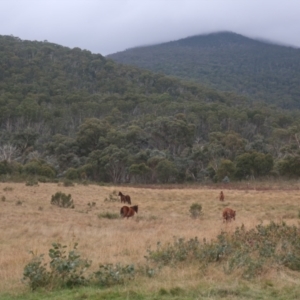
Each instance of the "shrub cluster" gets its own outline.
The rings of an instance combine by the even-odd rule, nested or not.
[[[54,205],[65,208],[75,208],[73,200],[71,198],[71,194],[69,194],[67,195],[61,192],[58,192],[54,195],[52,195],[51,202],[52,205]]]
[[[103,287],[107,287],[119,284],[124,284],[130,280],[134,279],[136,274],[143,275],[151,277],[155,274],[154,270],[150,268],[146,265],[137,267],[133,264],[123,265],[119,263],[115,264],[100,264],[99,269],[95,272],[87,272],[93,262],[90,260],[82,259],[77,249],[77,242],[67,254],[66,246],[59,243],[53,243],[52,247],[49,251],[50,262],[48,264],[44,262],[44,254],[37,256],[31,251],[33,258],[25,267],[23,273],[23,282],[29,285],[32,291],[42,288],[52,290],[62,288],[71,288],[91,284]]]
[[[85,259],[81,259],[79,254],[77,251],[77,242],[71,251],[67,254],[65,249],[68,247],[58,243],[52,243],[53,248],[49,249],[49,256],[51,260],[49,264],[50,270],[48,270],[47,265],[44,261],[44,255],[36,256],[32,251],[33,259],[24,268],[23,278],[24,282],[28,283],[31,289],[35,290],[42,287],[50,289],[66,287],[72,287],[86,284],[88,282],[88,278],[84,274],[91,264],[91,261]]]
[[[258,225],[253,229],[246,231],[244,226],[237,227],[233,234],[223,232],[214,240],[208,243],[205,239],[201,242],[196,238],[186,241],[182,238],[174,238],[174,242],[165,245],[157,244],[157,250],[148,249],[147,259],[161,266],[168,265],[173,266],[183,261],[192,263],[197,262],[203,267],[207,267],[210,264],[222,265],[225,272],[229,273],[236,269],[240,269],[244,278],[250,279],[262,273],[270,268],[284,266],[292,270],[300,271],[300,229],[294,226],[287,226],[285,223],[279,224],[273,222],[268,225]]]
[[[44,255],[37,256],[33,254],[33,258],[24,268],[23,279],[33,291],[39,288],[53,289],[91,284],[106,287],[118,284],[124,284],[138,275],[152,277],[162,266],[180,267],[182,263],[199,264],[200,270],[205,270],[208,266],[221,267],[226,274],[238,269],[244,279],[251,279],[272,268],[285,267],[292,270],[300,271],[300,229],[294,226],[288,226],[284,223],[278,224],[273,222],[268,225],[259,225],[252,229],[247,231],[244,226],[237,227],[234,233],[221,232],[215,240],[208,242],[204,239],[200,242],[197,237],[186,241],[182,238],[174,238],[174,242],[163,245],[158,241],[156,250],[147,249],[146,264],[137,266],[133,264],[124,265],[118,264],[101,264],[96,272],[88,273],[88,269],[91,265],[91,260],[82,259],[77,251],[77,243],[67,254],[66,247],[58,243],[54,243],[49,251],[50,262],[48,266],[44,261]]]

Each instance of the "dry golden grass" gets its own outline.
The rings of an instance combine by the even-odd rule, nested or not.
[[[172,242],[174,237],[213,239],[222,231],[234,231],[236,227],[244,224],[247,229],[256,226],[259,222],[280,221],[298,225],[299,221],[298,215],[300,196],[297,185],[295,190],[259,190],[247,189],[247,185],[240,189],[223,189],[225,196],[225,202],[218,201],[220,189],[214,189],[202,187],[165,189],[159,188],[110,187],[97,185],[66,187],[57,184],[41,183],[37,186],[27,186],[23,183],[0,183],[0,293],[13,290],[20,291],[25,288],[21,281],[24,267],[31,259],[30,250],[38,254],[47,254],[52,242],[60,242],[71,246],[75,241],[79,243],[79,250],[83,258],[87,258],[93,260],[93,267],[97,268],[99,263],[144,263],[147,247],[155,248],[158,241],[163,243]],[[164,288],[175,286],[196,286],[199,272],[198,268],[194,266],[189,266],[175,272],[167,268],[159,276],[159,280],[148,281],[144,285],[139,281],[139,287],[156,290],[163,281]],[[99,218],[98,215],[106,212],[119,214],[121,203],[104,201],[111,193],[120,191],[131,196],[132,205],[139,204],[139,213],[130,219],[115,219]],[[75,205],[75,209],[66,209],[57,207],[50,204],[51,196],[59,191],[72,195]],[[221,214],[224,207],[231,207],[237,211],[236,221],[226,224],[222,222]],[[200,219],[191,219],[189,209],[194,202],[202,205],[203,214]],[[207,281],[217,281],[225,275],[217,272],[208,273],[206,277]],[[291,282],[295,280],[299,284],[299,277],[293,277],[284,272],[279,281]],[[95,207],[89,208],[88,202],[96,202]]]

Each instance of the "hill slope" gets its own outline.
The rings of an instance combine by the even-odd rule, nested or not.
[[[12,173],[53,177],[57,174],[64,174],[70,179],[86,178],[99,181],[154,183],[159,182],[182,182],[186,180],[203,180],[207,178],[222,179],[226,174],[240,178],[251,176],[263,176],[272,172],[273,162],[290,155],[297,160],[299,154],[300,126],[300,115],[298,110],[285,111],[277,107],[251,101],[245,97],[232,93],[219,92],[196,83],[184,82],[178,79],[129,66],[118,64],[97,54],[77,48],[71,49],[47,42],[23,41],[13,36],[0,36],[0,179],[6,180]],[[289,170],[289,165],[293,166],[292,175],[298,174],[297,161],[290,160],[283,170]]]
[[[196,81],[220,90],[231,90],[251,97],[257,100],[277,104],[285,108],[300,108],[300,49],[276,45],[255,40],[231,32],[222,32],[213,34],[194,36],[179,40],[151,46],[133,48],[107,56],[115,61],[162,73]]]

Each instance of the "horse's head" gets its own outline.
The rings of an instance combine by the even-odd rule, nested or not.
[[[130,207],[137,213],[138,213],[138,205],[136,205],[134,206]]]
[[[118,196],[122,196],[123,195],[120,191],[118,195]]]

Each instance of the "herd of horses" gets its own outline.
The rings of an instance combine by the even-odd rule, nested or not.
[[[134,205],[134,206],[122,206],[120,210],[120,214],[123,218],[127,218],[134,216],[135,213],[138,213],[138,205]],[[235,220],[236,212],[237,211],[233,210],[232,209],[227,207],[227,208],[224,209],[222,213],[223,221],[227,223],[228,221]],[[130,205],[131,205],[131,198],[129,195],[125,195],[121,192],[120,191],[118,195],[119,195],[121,199],[121,203],[127,203]],[[226,200],[225,199],[225,196],[223,192],[224,191],[221,191],[219,196],[219,200],[222,201]]]

